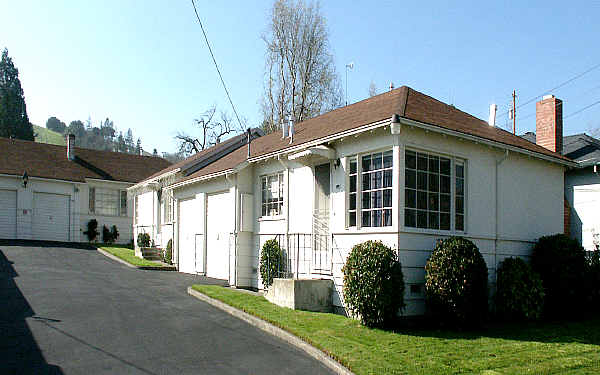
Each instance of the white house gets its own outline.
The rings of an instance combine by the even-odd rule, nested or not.
[[[67,138],[68,147],[19,140],[0,138],[0,239],[27,239],[72,242],[87,242],[87,237],[83,234],[87,229],[87,223],[92,219],[97,219],[100,235],[98,240],[102,240],[102,226],[116,226],[120,234],[117,242],[128,243],[132,238],[132,226],[133,208],[126,189],[151,174],[171,164],[162,158],[86,149],[73,147],[74,135]]]
[[[295,125],[288,136],[278,132],[258,138],[186,176],[180,176],[163,188],[173,199],[173,221],[174,257],[181,272],[198,273],[227,280],[231,285],[262,289],[262,282],[258,272],[258,259],[262,245],[269,239],[276,239],[285,250],[290,276],[304,278],[329,278],[335,282],[334,305],[343,309],[341,269],[353,245],[370,239],[382,241],[398,251],[407,284],[407,314],[423,313],[424,265],[437,240],[452,235],[463,235],[475,242],[486,259],[492,285],[497,264],[508,256],[528,256],[535,240],[541,236],[563,231],[563,208],[564,186],[554,182],[563,179],[566,168],[576,166],[570,159],[518,137],[408,87],[401,87]]]
[[[562,120],[563,102],[552,95],[548,95],[536,104],[536,133],[529,132],[521,136],[526,139],[572,159],[577,163],[577,168],[570,169],[566,172],[564,180],[565,190],[565,233],[578,240],[587,251],[594,251],[600,240],[600,140],[585,134],[576,134],[563,137],[563,124]],[[562,184],[562,180],[554,183]]]

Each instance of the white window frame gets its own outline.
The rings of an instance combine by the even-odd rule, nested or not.
[[[128,204],[125,198],[125,207],[122,206],[122,197],[124,193],[126,198],[127,191],[122,189],[116,189],[93,187],[89,187],[88,208],[90,214],[102,216],[124,217],[128,216],[127,209]],[[112,213],[107,213],[108,208],[103,207],[102,204],[107,202],[106,196],[115,195],[116,193],[116,202],[111,202],[111,204],[116,203],[116,214]]]
[[[260,208],[261,218],[276,218],[280,217],[284,214],[285,204],[285,190],[284,192],[285,184],[285,175],[284,171],[281,171],[273,173],[260,176],[260,181],[261,203]],[[266,178],[266,183],[268,186],[268,181],[270,177],[277,177],[278,189],[279,198],[278,199],[279,203],[277,212],[275,214],[271,214],[270,208],[267,208],[266,212],[267,213],[263,214],[263,207],[267,206],[274,204],[274,202],[264,202],[264,188],[265,184],[263,182]]]
[[[453,155],[447,153],[434,151],[415,147],[406,146],[402,151],[402,171],[403,181],[401,181],[399,191],[402,195],[401,220],[400,224],[402,229],[407,232],[428,233],[442,234],[446,235],[451,234],[463,234],[467,233],[468,206],[467,202],[468,200],[468,161],[466,157]],[[406,191],[406,172],[407,168],[406,161],[406,152],[424,153],[433,156],[442,157],[450,160],[450,229],[435,229],[407,226],[405,217],[406,209],[413,209],[406,206],[406,201],[405,197]],[[456,196],[456,186],[457,182],[456,169],[457,164],[463,166],[463,223],[463,230],[456,230]]]
[[[165,225],[166,224],[171,224],[173,221],[173,206],[174,208],[173,201],[174,201],[173,197],[168,194],[163,193],[163,195],[161,198],[161,213],[162,219],[161,224]]]
[[[346,207],[345,211],[346,225],[346,229],[366,230],[377,231],[387,231],[394,227],[396,208],[398,204],[394,204],[394,184],[397,179],[394,172],[394,155],[395,151],[394,147],[387,147],[381,149],[371,150],[346,157],[346,186],[349,186],[346,190]],[[386,171],[391,170],[391,185],[388,187],[383,187],[383,183],[380,188],[370,189],[366,192],[390,190],[391,198],[390,206],[383,207],[383,192],[382,195],[382,205],[378,208],[363,208],[362,199],[363,192],[362,177],[364,173],[371,173],[374,171]],[[363,211],[387,210],[388,208],[391,211],[390,224],[383,226],[362,226],[362,220]],[[380,153],[383,154],[388,152],[391,154],[392,162],[391,166],[383,168],[383,161],[380,169],[363,172],[362,160],[364,156],[376,154]],[[350,181],[351,175],[356,175],[356,192],[350,192]],[[354,210],[350,209],[350,194],[356,194],[356,205]],[[355,160],[357,164],[356,173],[350,173],[350,163]],[[351,212],[355,212],[356,218],[355,225],[351,225],[350,220]]]

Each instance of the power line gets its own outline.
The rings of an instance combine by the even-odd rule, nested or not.
[[[595,102],[574,112],[568,115],[563,117],[563,119],[565,119],[571,117],[588,109],[591,107],[596,106],[594,105],[600,104],[600,100],[599,100]]]
[[[216,69],[218,73],[220,80],[225,91],[231,106],[239,124],[243,130],[243,126],[241,122],[228,90],[226,86],[223,78],[215,58],[209,42],[201,21],[196,8],[194,0],[191,0],[198,22],[200,26],[206,42],[208,48]]]

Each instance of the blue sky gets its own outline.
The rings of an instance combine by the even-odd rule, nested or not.
[[[95,125],[108,116],[121,131],[131,127],[146,150],[173,151],[177,148],[173,137],[177,131],[194,132],[193,120],[212,105],[231,112],[189,1],[2,1],[3,19],[0,23],[0,48],[6,47],[19,70],[31,121],[43,126],[49,116],[55,116],[65,122],[90,117]],[[321,1],[322,10],[328,22],[332,52],[343,85],[345,80],[345,65],[353,60],[355,67],[348,75],[349,103],[367,98],[371,80],[381,93],[393,82],[396,86],[407,85],[486,120],[490,103],[499,104],[499,123],[504,126],[508,117],[501,113],[508,108],[513,88],[518,92],[517,106],[600,63],[599,35],[600,2],[554,1],[493,2]],[[198,1],[196,5],[238,112],[253,126],[259,125],[265,48],[260,36],[266,28],[271,1]],[[564,100],[564,117],[600,100],[600,67],[552,93]],[[564,120],[565,135],[600,128],[600,104]],[[535,129],[535,101],[518,109],[517,133]]]

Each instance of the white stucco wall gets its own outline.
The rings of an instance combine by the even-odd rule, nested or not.
[[[127,183],[92,181],[82,183],[45,179],[30,177],[27,187],[23,189],[21,177],[5,176],[0,176],[0,189],[17,190],[17,233],[16,238],[36,240],[33,225],[34,193],[46,193],[62,195],[68,197],[69,205],[69,242],[87,242],[87,237],[82,233],[87,230],[87,222],[94,217],[98,220],[98,229],[100,233],[98,240],[101,240],[102,225],[109,227],[116,224],[120,234],[118,243],[128,243],[132,237],[132,228],[131,224],[132,214],[131,202],[128,200],[128,216],[113,216],[89,215],[89,186],[117,189],[125,189],[132,185]]]

